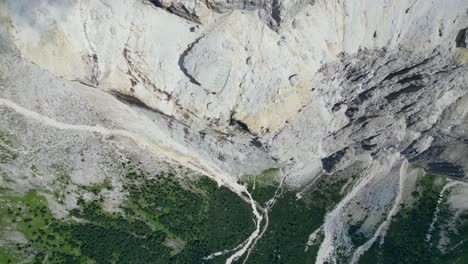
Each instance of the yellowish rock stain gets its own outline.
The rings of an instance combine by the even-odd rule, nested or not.
[[[24,39],[22,44],[24,45],[23,52],[23,56],[36,64],[49,71],[54,73],[59,76],[68,79],[75,79],[78,77],[84,76],[83,62],[79,51],[69,40],[64,32],[56,26],[52,28],[37,41]]]
[[[308,84],[306,81],[301,81],[294,87],[292,87],[288,84],[284,86],[280,95],[269,98],[269,102],[259,113],[237,113],[235,117],[245,123],[254,134],[261,135],[271,131],[273,133],[280,130],[285,125],[286,121],[297,115],[300,110],[309,100]]]

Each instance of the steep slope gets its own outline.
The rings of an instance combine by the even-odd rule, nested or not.
[[[53,214],[68,220],[70,211],[79,207],[79,198],[89,196],[93,201],[98,197],[80,186],[94,186],[111,177],[115,186],[109,197],[117,198],[104,203],[107,211],[122,211],[131,190],[126,191],[122,168],[116,169],[104,158],[121,152],[147,164],[142,168],[152,175],[183,174],[180,179],[207,176],[237,194],[251,212],[254,224],[237,243],[226,242],[227,248],[203,248],[206,262],[225,256],[225,261],[281,262],[278,251],[286,255],[307,247],[312,253],[287,262],[345,263],[363,261],[388,263],[387,255],[395,248],[385,246],[387,232],[390,239],[399,239],[402,226],[413,225],[420,211],[432,216],[445,203],[455,227],[462,225],[466,208],[452,201],[467,189],[463,187],[468,177],[468,3],[463,0],[436,1],[376,0],[283,0],[246,1],[242,0],[156,0],[112,1],[108,0],[26,1],[5,0],[0,2],[0,105],[2,112],[1,170],[2,186],[22,195],[33,189],[50,192],[46,197]],[[429,231],[446,234],[426,241],[440,246],[421,246],[444,254],[460,245],[451,244],[446,222],[438,223],[436,218]],[[60,176],[46,173],[55,164],[66,164],[71,182],[50,186]],[[288,220],[286,214],[299,215],[314,218],[309,225]],[[273,250],[266,241],[294,241],[300,245],[289,249],[288,242]],[[74,148],[89,150],[90,159],[83,163]],[[304,229],[281,233],[283,225],[301,225]],[[424,188],[437,192],[441,198],[425,197]],[[65,191],[63,203],[58,203],[52,193]],[[334,193],[324,199],[319,187]],[[39,178],[33,167],[44,167]],[[382,254],[377,260],[367,252]],[[199,188],[185,183],[190,191]],[[182,245],[176,238],[171,245]],[[278,171],[272,176],[267,171]]]

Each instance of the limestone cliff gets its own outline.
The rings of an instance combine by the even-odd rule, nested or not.
[[[147,158],[150,152],[155,163],[168,162],[210,177],[255,204],[239,181],[243,176],[257,174],[269,168],[282,168],[279,181],[293,191],[303,190],[321,178],[336,174],[350,180],[352,175],[361,175],[339,202],[328,213],[320,230],[323,236],[316,258],[317,263],[334,262],[343,257],[354,263],[382,237],[421,174],[427,172],[447,177],[457,182],[468,182],[468,2],[464,0],[431,1],[405,0],[119,0],[51,0],[31,1],[1,0],[0,9],[0,105],[2,112],[2,127],[21,138],[24,145],[37,146],[47,157],[35,155],[43,164],[61,160],[70,164],[77,185],[97,181],[95,171],[100,167],[108,174],[116,173],[110,166],[100,164],[100,157],[116,152],[103,146],[110,144],[131,151],[135,156]],[[84,170],[74,157],[62,157],[63,149],[45,150],[52,142],[61,146],[87,146],[95,160]],[[230,261],[236,260],[250,253],[261,233],[265,211],[255,210],[257,230]],[[18,163],[10,166],[8,171],[26,176],[18,185],[24,187],[47,186],[47,180],[33,179],[29,170]],[[351,243],[349,235],[350,223],[358,225],[368,239],[359,245]],[[64,215],[78,203],[75,196],[59,209]],[[91,141],[83,133],[100,135]]]

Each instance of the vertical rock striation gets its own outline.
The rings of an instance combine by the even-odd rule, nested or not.
[[[357,260],[387,228],[403,196],[408,179],[417,174],[409,165],[459,181],[468,181],[468,2],[464,0],[431,1],[385,0],[112,0],[25,1],[5,0],[0,2],[0,53],[4,55],[0,83],[2,99],[61,121],[95,126],[99,122],[138,136],[143,141],[160,146],[171,160],[219,178],[221,183],[236,186],[239,176],[257,173],[271,167],[283,167],[286,186],[292,189],[304,187],[320,176],[349,171],[364,176],[325,219],[323,243],[316,262],[337,261],[340,255]],[[345,214],[362,222],[370,242],[359,247],[350,242]],[[356,204],[368,205],[368,213],[353,214]],[[33,87],[28,91],[20,88],[26,77]],[[92,114],[81,109],[92,109],[103,118],[97,122]],[[77,100],[72,103],[65,102],[67,96]],[[376,217],[385,211],[387,217]],[[47,82],[42,75],[55,81]]]

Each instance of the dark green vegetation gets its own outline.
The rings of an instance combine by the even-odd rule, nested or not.
[[[17,263],[18,261],[19,260],[15,257],[11,255],[6,251],[2,249],[0,249],[0,263],[7,263],[5,264],[13,263]]]
[[[113,186],[109,180],[82,190],[95,194],[96,200],[79,200],[79,207],[69,213],[74,217],[60,220],[52,216],[45,198],[38,191],[32,190],[23,195],[18,195],[7,189],[0,189],[0,241],[8,238],[5,232],[19,232],[25,236],[22,242],[3,243],[0,247],[0,263],[18,263],[21,259],[32,263],[223,263],[230,254],[209,260],[202,259],[217,251],[234,248],[248,237],[254,229],[250,205],[240,199],[236,194],[204,177],[188,180],[169,173],[162,175],[151,175],[134,166],[124,163],[127,174],[123,181],[127,198],[122,208],[122,213],[110,213],[103,210],[102,189],[112,190]],[[465,244],[468,234],[468,213],[463,214],[457,218],[446,202],[448,191],[438,205],[439,194],[446,183],[445,179],[428,174],[421,178],[413,195],[415,202],[411,207],[403,206],[390,225],[383,244],[376,243],[361,259],[359,263],[465,263],[468,258],[468,249]],[[263,205],[277,193],[276,203],[269,212],[269,227],[250,254],[248,263],[314,263],[320,242],[305,250],[309,235],[322,225],[325,214],[342,199],[341,191],[348,180],[355,181],[356,177],[348,178],[335,175],[324,175],[301,192],[301,199],[295,193],[279,186],[278,169],[270,169],[257,176],[247,176],[243,178],[254,198]],[[54,186],[59,187],[68,184],[68,176],[63,168],[55,168],[60,172]],[[428,241],[427,236],[437,207],[439,208],[437,221]],[[440,242],[443,235],[448,238],[444,253],[440,249]],[[61,203],[63,193],[47,192]],[[361,242],[364,238],[352,236],[353,241]],[[359,223],[349,233],[356,234]],[[323,236],[319,233],[319,241]]]
[[[456,230],[449,230],[448,237],[450,242],[445,248],[450,249],[445,253],[438,248],[442,232],[449,229],[447,225],[454,215],[446,202],[447,195],[444,196],[442,201],[439,205],[438,219],[431,233],[430,239],[426,238],[431,225],[437,206],[439,195],[446,180],[433,175],[427,174],[419,181],[417,190],[412,194],[416,201],[412,207],[403,207],[395,217],[386,235],[382,247],[376,242],[371,248],[361,259],[360,263],[366,264],[383,263],[409,263],[413,264],[422,263],[426,264],[429,263],[465,263],[468,258],[468,247],[463,243],[468,236],[468,214],[462,215],[456,222]]]
[[[32,263],[42,263],[42,260],[47,256],[49,263],[69,263],[68,260],[77,258],[79,252],[74,244],[69,241],[72,225],[67,222],[63,222],[53,217],[48,208],[46,200],[35,191],[31,191],[21,197],[9,195],[3,189],[1,198],[2,202],[0,206],[0,219],[2,231],[15,229],[25,235],[28,242],[9,245],[1,250],[3,256],[0,258],[4,258],[11,259],[11,263],[15,259],[21,259],[25,252],[35,256]]]
[[[315,263],[315,258],[319,247],[311,247],[305,252],[305,248],[310,234],[322,225],[325,214],[329,210],[341,199],[340,190],[347,180],[343,179],[337,179],[329,175],[323,175],[311,186],[304,192],[301,199],[297,199],[296,192],[284,190],[277,200],[269,215],[269,226],[263,237],[258,242],[249,259],[249,263]],[[267,187],[264,191],[271,194],[272,190]],[[262,194],[261,188],[253,194]]]
[[[17,158],[17,155],[16,151],[13,146],[14,146],[14,137],[4,132],[0,131],[0,164],[9,162]]]
[[[245,240],[254,229],[250,205],[243,201],[234,193],[224,187],[219,188],[216,183],[206,178],[201,178],[193,182],[187,183],[187,189],[182,188],[173,175],[146,180],[144,175],[137,171],[133,171],[129,175],[128,189],[130,194],[130,208],[135,208],[136,217],[141,217],[158,229],[166,233],[169,238],[186,242],[186,246],[175,258],[182,263],[193,261],[199,262],[203,258],[216,251],[233,248]]]
[[[30,191],[25,196],[19,197],[11,194],[6,190],[1,191],[2,202],[0,206],[0,230],[15,229],[25,235],[29,242],[0,248],[0,263],[16,262],[17,259],[24,259],[29,256],[33,263],[72,263],[202,263],[204,257],[218,250],[235,247],[250,235],[254,228],[249,204],[245,203],[235,194],[223,187],[219,188],[214,182],[206,178],[181,182],[173,175],[156,176],[152,178],[139,170],[129,168],[125,188],[129,192],[128,202],[123,209],[124,213],[107,213],[101,207],[101,201],[79,201],[80,207],[72,211],[71,215],[82,221],[60,220],[53,217],[48,209],[46,200],[36,191]],[[96,188],[112,188],[105,183],[100,186],[93,186],[91,192],[100,193]],[[224,260],[220,257],[210,262],[219,262]]]
[[[112,187],[110,183],[109,179],[106,178],[102,183],[93,185],[91,186],[82,186],[83,189],[96,195],[98,195],[99,194],[101,190],[106,189],[112,190]]]

